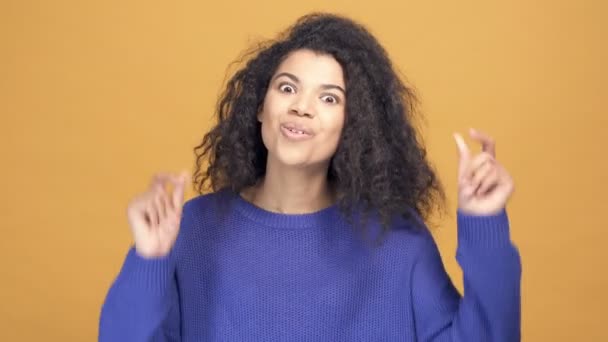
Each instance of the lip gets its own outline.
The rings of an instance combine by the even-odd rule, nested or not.
[[[297,140],[295,141],[303,140],[307,140],[312,138],[312,134],[308,133],[306,130],[300,129],[299,130],[305,132],[303,133],[298,133],[290,131],[289,128],[296,129],[298,129],[294,127],[290,127],[289,125],[281,124],[280,128],[282,135],[291,140]]]
[[[281,126],[288,129],[293,129],[304,132],[305,134],[310,135],[312,136],[313,134],[311,130],[307,127],[305,125],[299,124],[295,122],[284,122],[286,123],[282,123]]]

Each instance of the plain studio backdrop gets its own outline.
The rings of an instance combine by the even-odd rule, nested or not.
[[[457,151],[451,134],[474,126],[496,137],[498,158],[513,175],[517,186],[509,207],[513,239],[520,248],[523,264],[522,295],[523,341],[608,341],[606,318],[608,278],[607,181],[608,114],[606,110],[608,45],[608,7],[606,1],[387,1],[195,1],[35,1],[3,0],[0,4],[0,149],[1,160],[0,239],[0,341],[95,341],[101,305],[131,243],[125,207],[132,196],[144,190],[154,172],[192,169],[194,158],[192,150],[212,124],[213,108],[230,64],[244,50],[264,38],[270,38],[304,14],[317,9],[347,15],[365,24],[386,48],[397,68],[418,91],[427,120],[423,130],[430,156],[447,188],[450,215],[442,218],[435,234],[448,271],[461,290],[462,274],[454,258],[456,243],[455,227]]]

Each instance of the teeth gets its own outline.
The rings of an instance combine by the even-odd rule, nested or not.
[[[301,131],[300,131],[290,128],[287,129],[290,130],[290,131],[295,133],[302,134],[305,132]]]

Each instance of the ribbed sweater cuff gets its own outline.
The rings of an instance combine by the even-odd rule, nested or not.
[[[470,247],[485,248],[493,248],[507,246],[511,244],[510,237],[508,217],[505,208],[496,214],[484,216],[479,216],[468,214],[458,210],[457,214],[458,234],[458,242],[459,246],[465,245]]]
[[[131,247],[128,253],[118,280],[126,286],[145,291],[161,292],[165,290],[172,279],[175,269],[175,265],[170,255],[152,259],[144,258],[138,255],[134,247]]]

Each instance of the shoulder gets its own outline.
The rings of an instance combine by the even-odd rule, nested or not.
[[[183,206],[181,221],[181,229],[187,230],[189,235],[197,232],[208,231],[214,227],[218,227],[220,223],[220,218],[229,216],[233,209],[232,204],[235,198],[235,193],[229,190],[222,189],[211,193],[203,194],[194,197],[186,201]]]
[[[377,258],[388,261],[395,271],[402,275],[403,279],[412,279],[416,265],[420,264],[420,260],[425,259],[428,253],[434,253],[436,246],[431,232],[420,216],[413,213],[406,218],[402,217],[393,219],[389,228],[380,240],[380,244],[373,244],[372,253]],[[380,227],[376,220],[370,228],[374,229],[371,241],[378,237],[377,232]]]
[[[183,208],[183,215],[198,216],[214,212],[225,206],[229,205],[234,198],[234,193],[227,189],[222,189],[217,191],[205,194],[202,194],[194,197],[185,202]]]
[[[426,241],[429,239],[433,239],[430,231],[424,219],[413,209],[409,209],[407,212],[407,217],[400,216],[392,220],[390,231],[397,237],[403,239]]]
[[[198,195],[186,201],[183,206],[179,234],[176,242],[180,250],[185,251],[199,248],[201,243],[215,239],[222,231],[222,213],[228,213],[232,209],[229,205],[233,196],[225,190],[220,190],[210,193]]]
[[[413,210],[410,210],[407,218],[401,217],[394,219],[390,229],[388,240],[392,241],[393,244],[406,251],[408,257],[414,260],[418,259],[421,254],[432,253],[438,249],[434,238],[429,228],[422,217]]]

